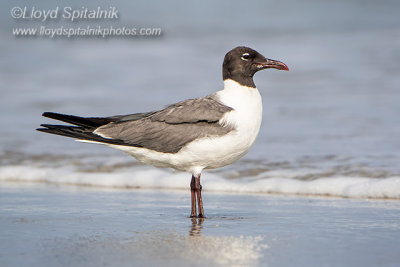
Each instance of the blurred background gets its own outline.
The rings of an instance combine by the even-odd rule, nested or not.
[[[36,132],[35,128],[50,121],[41,117],[42,112],[49,111],[86,116],[105,116],[150,111],[181,100],[208,95],[222,88],[222,62],[226,52],[239,45],[249,46],[267,57],[285,62],[290,67],[290,72],[270,70],[255,74],[255,82],[263,97],[264,111],[262,128],[254,148],[240,163],[215,172],[227,178],[254,177],[262,179],[271,178],[274,170],[285,170],[275,176],[305,180],[330,177],[354,177],[387,178],[400,176],[400,1],[356,0],[322,1],[313,0],[299,1],[129,1],[125,0],[79,1],[1,1],[0,84],[0,163],[4,166],[39,166],[46,165],[80,166],[75,160],[97,162],[98,166],[107,165],[111,157],[135,170],[134,160],[117,151],[100,146],[77,143],[70,139]],[[162,36],[119,38],[77,37],[73,38],[17,37],[12,36],[12,28],[44,25],[48,27],[71,26],[83,26],[94,25],[162,28]],[[12,19],[10,10],[15,6],[34,6],[42,9],[68,6],[93,8],[114,6],[119,10],[120,20],[78,21],[72,23],[62,20],[43,22]]]

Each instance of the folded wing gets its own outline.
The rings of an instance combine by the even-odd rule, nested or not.
[[[71,137],[78,139],[110,144],[122,145],[145,148],[166,153],[176,153],[185,145],[199,138],[203,138],[223,135],[233,130],[230,126],[220,124],[219,121],[226,113],[232,111],[232,108],[224,105],[217,101],[213,96],[209,97],[187,100],[169,106],[159,111],[101,118],[86,118],[75,116],[52,113],[43,113],[44,116],[63,121],[78,126],[69,126],[44,124],[43,127],[37,130],[41,131]]]

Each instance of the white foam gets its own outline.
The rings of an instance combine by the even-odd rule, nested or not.
[[[400,199],[400,177],[393,177],[380,179],[357,177],[336,177],[322,178],[306,181],[289,178],[280,178],[287,176],[283,172],[281,176],[278,171],[275,171],[272,176],[270,172],[267,178],[256,178],[227,179],[213,173],[204,173],[202,177],[202,183],[205,191],[240,193],[272,193],[346,197],[351,198],[373,198],[380,199],[385,198]],[[2,166],[0,169],[0,181],[29,182],[39,182],[57,184],[67,184],[81,186],[93,186],[127,188],[133,187],[138,188],[189,189],[190,174],[186,173],[173,172],[168,170],[145,167],[139,167],[120,169],[110,172],[80,172],[71,167],[57,168],[47,168],[31,166]]]

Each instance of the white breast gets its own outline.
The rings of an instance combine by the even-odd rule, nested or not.
[[[222,167],[234,162],[246,154],[250,149],[255,141],[259,131],[262,119],[262,100],[259,91],[255,88],[243,86],[232,80],[224,80],[224,90],[217,92],[216,95],[222,104],[232,107],[234,110],[226,114],[220,121],[221,124],[233,126],[234,130],[224,136],[210,138],[206,138],[191,143],[185,147],[178,153],[185,157],[193,160],[192,165],[196,170],[201,168],[210,169]]]
[[[234,111],[226,114],[220,122],[235,126],[241,134],[242,133],[248,137],[253,136],[252,143],[257,136],[262,120],[262,100],[259,91],[255,88],[244,86],[232,80],[224,80],[224,90],[217,92],[220,101],[225,105],[232,107]],[[249,131],[246,134],[245,131]]]

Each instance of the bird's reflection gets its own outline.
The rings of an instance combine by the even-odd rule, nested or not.
[[[203,218],[191,218],[192,224],[190,232],[189,230],[189,235],[195,237],[200,237],[201,235],[202,227],[202,223],[203,223],[205,219]]]

